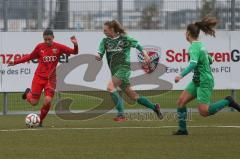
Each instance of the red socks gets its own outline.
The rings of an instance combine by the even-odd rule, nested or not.
[[[40,118],[41,122],[39,123],[43,123],[42,122],[47,115],[51,106],[51,104],[46,104],[48,105],[43,105],[40,111],[41,113],[40,114]]]

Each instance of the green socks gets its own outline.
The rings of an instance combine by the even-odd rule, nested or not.
[[[144,97],[142,96],[138,98],[137,101],[139,104],[144,105],[144,106],[153,110],[155,109],[155,104],[154,104]]]
[[[221,100],[217,102],[210,105],[208,109],[208,113],[209,115],[213,115],[225,107],[229,105],[229,101],[225,99]]]
[[[183,108],[177,108],[178,119],[179,129],[181,131],[185,131],[187,130],[186,125],[187,112],[187,108],[185,107],[181,107]],[[208,109],[208,114],[211,115],[215,114],[216,113],[225,107],[229,105],[229,101],[225,99],[224,99],[222,100],[221,100],[215,103],[210,105]]]
[[[111,96],[115,105],[116,105],[116,108],[118,112],[118,116],[123,116],[124,114],[124,106],[123,99],[122,99],[117,91],[115,91],[111,93]]]
[[[117,91],[115,91],[111,93],[111,96],[118,112],[118,116],[124,115],[124,108],[123,99],[122,99]],[[138,98],[137,101],[140,104],[146,106],[146,107],[151,109],[154,110],[155,108],[155,104],[154,104],[144,97],[142,96]]]
[[[187,130],[186,125],[187,112],[187,108],[185,107],[181,107],[183,108],[177,108],[178,119],[179,129],[181,131],[186,131]]]

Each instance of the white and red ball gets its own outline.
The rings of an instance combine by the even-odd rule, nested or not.
[[[27,127],[32,128],[38,127],[40,123],[40,119],[38,115],[33,113],[29,114],[28,114],[25,119],[25,123]]]

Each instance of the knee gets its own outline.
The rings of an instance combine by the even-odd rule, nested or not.
[[[114,88],[112,87],[107,87],[107,91],[109,92],[113,92],[114,90]]]
[[[46,105],[51,104],[52,98],[50,97],[45,97],[44,101],[44,105]]]
[[[209,116],[208,109],[199,107],[199,114],[203,117],[208,117]]]
[[[206,112],[201,112],[200,110],[199,114],[203,117],[208,117],[208,113]]]
[[[110,82],[107,87],[107,91],[109,92],[113,92],[115,89],[115,88],[112,82]]]
[[[135,101],[137,101],[139,97],[139,95],[134,95],[129,97],[131,98],[131,99]]]
[[[130,99],[134,101],[136,101],[141,97],[135,92],[127,92],[125,89],[125,92]]]
[[[37,102],[31,102],[32,107],[33,106],[35,106],[39,103]]]
[[[32,106],[36,106],[38,104],[38,100],[31,100],[30,103]]]
[[[44,100],[44,105],[48,105],[51,104],[51,101],[47,101],[49,100],[45,101]]]

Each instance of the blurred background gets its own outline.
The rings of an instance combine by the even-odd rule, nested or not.
[[[216,16],[221,22],[217,29],[227,30],[240,29],[240,0],[0,0],[0,27],[1,31],[38,31],[48,27],[59,30],[70,31],[95,31],[101,29],[104,21],[108,20],[117,19],[123,24],[126,29],[131,30],[159,30],[184,29],[187,24],[203,17],[208,14]]]

